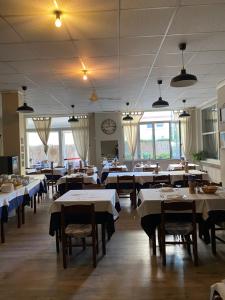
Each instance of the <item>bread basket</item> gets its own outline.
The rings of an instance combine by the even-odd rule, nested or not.
[[[202,188],[202,191],[207,194],[214,194],[217,190],[217,186],[212,186],[214,185],[210,186],[211,185],[207,186],[203,186]]]

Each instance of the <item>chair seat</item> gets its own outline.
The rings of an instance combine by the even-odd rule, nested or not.
[[[193,227],[191,223],[183,223],[169,222],[165,224],[165,229],[166,233],[173,235],[186,235],[190,234],[193,230]]]
[[[92,225],[90,224],[70,224],[66,227],[65,232],[66,235],[80,238],[90,236],[92,232]]]

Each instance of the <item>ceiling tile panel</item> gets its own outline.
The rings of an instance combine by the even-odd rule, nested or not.
[[[68,15],[65,19],[66,24],[69,31],[73,39],[88,39],[93,38],[91,39],[102,38],[112,38],[117,36],[118,28],[118,17],[116,11],[107,11],[105,12],[82,13],[75,15]]]
[[[192,6],[188,6],[180,8],[170,29],[168,34],[181,34],[200,33],[218,31],[225,31],[225,26],[224,17],[225,5],[221,4],[220,5]]]
[[[121,8],[124,9],[144,8],[151,8],[168,7],[175,6],[177,2],[176,0],[121,0]]]
[[[159,48],[162,37],[135,37],[125,38],[125,37],[120,39],[120,54],[123,55],[136,55],[151,54],[155,54]]]
[[[17,33],[13,30],[8,23],[1,18],[0,19],[0,42],[3,43],[8,43],[21,42],[21,39]]]
[[[172,7],[167,9],[161,9],[153,10],[149,9],[145,10],[129,10],[121,11],[121,37],[127,36],[148,35],[160,35],[164,34],[169,22],[171,16],[174,10]]]

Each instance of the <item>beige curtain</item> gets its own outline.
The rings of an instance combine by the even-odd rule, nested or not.
[[[85,161],[87,160],[89,144],[89,122],[88,118],[83,118],[79,119],[79,122],[70,122],[73,136],[74,143],[76,147],[78,154],[81,159],[81,160]]]
[[[132,121],[123,121],[122,120],[123,124],[124,137],[128,144],[129,151],[131,155],[132,159],[132,161],[134,161],[136,149],[137,148],[138,132],[138,125],[140,120],[142,116],[142,114],[138,114],[140,115],[132,115],[133,119]]]
[[[192,117],[184,118],[180,118],[181,130],[181,137],[182,151],[184,155],[185,159],[190,160],[192,156],[195,135],[194,134],[195,115],[195,111],[193,110],[187,110],[187,111],[191,116]]]
[[[47,156],[48,149],[48,145],[47,145],[50,132],[51,124],[51,117],[38,117],[36,118],[32,118],[33,121],[37,132],[39,137],[42,142],[44,146],[44,151]]]

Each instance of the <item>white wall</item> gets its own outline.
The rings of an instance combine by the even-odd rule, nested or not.
[[[117,140],[118,142],[119,156],[119,160],[123,162],[124,156],[124,149],[123,134],[121,118],[121,113],[115,113],[111,112],[113,113],[96,113],[95,116],[95,135],[96,155],[96,162],[98,166],[100,166],[102,161],[101,150],[101,141]],[[115,133],[114,133],[110,135],[105,134],[101,129],[101,125],[104,120],[106,120],[107,119],[111,119],[115,121],[117,126]],[[93,139],[93,136],[89,138]]]

